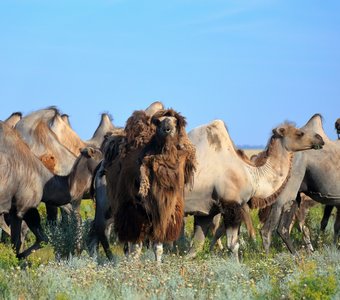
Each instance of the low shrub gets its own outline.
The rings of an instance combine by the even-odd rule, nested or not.
[[[15,251],[9,245],[1,244],[0,242],[0,268],[3,269],[7,269],[12,268],[18,266],[19,261],[18,260],[16,256]]]

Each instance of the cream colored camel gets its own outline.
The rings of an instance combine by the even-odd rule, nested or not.
[[[238,257],[238,231],[242,217],[242,206],[252,199],[250,205],[254,207],[264,207],[274,202],[278,194],[284,187],[289,177],[292,163],[293,152],[315,148],[320,148],[324,143],[320,135],[298,129],[290,124],[286,123],[274,129],[263,158],[256,166],[249,159],[245,160],[235,147],[223,122],[218,119],[210,124],[193,129],[188,135],[195,146],[198,164],[194,179],[194,185],[192,189],[187,189],[185,196],[185,212],[199,217],[213,216],[222,211],[227,235],[227,247]],[[188,254],[193,255],[193,250]]]

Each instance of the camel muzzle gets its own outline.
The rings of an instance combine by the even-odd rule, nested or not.
[[[322,147],[323,147],[325,143],[322,137],[318,134],[316,134],[315,137],[318,141],[317,143],[313,144],[312,148],[316,150],[322,149]]]

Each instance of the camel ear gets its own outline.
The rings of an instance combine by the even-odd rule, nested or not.
[[[179,130],[183,129],[184,127],[185,129],[186,123],[187,125],[186,121],[185,117],[184,117],[178,113],[176,113],[175,116],[177,120],[177,125]]]
[[[279,127],[274,129],[273,128],[273,132],[274,136],[279,137],[284,137],[286,132],[286,129],[283,127]]]
[[[94,149],[91,147],[87,147],[85,148],[84,148],[80,150],[81,154],[88,158],[93,157],[94,155]]]

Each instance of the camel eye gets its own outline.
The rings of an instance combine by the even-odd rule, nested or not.
[[[304,132],[300,131],[299,130],[296,134],[297,136],[301,138],[302,137],[304,136]]]

